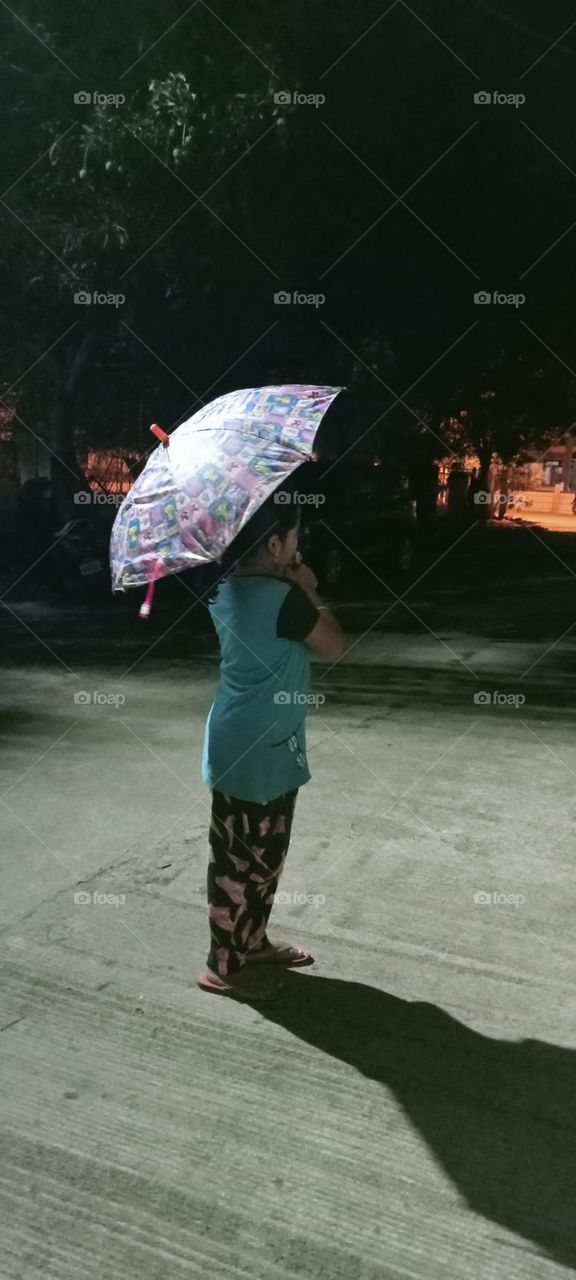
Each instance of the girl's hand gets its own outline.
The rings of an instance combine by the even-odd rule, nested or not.
[[[310,589],[316,591],[318,584],[316,576],[311,568],[307,565],[303,563],[295,564],[293,561],[292,565],[287,566],[285,570],[285,576],[299,585],[305,590]]]

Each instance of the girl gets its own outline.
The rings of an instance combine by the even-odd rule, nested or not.
[[[306,758],[305,715],[310,683],[309,649],[330,660],[341,656],[343,639],[339,624],[317,596],[317,579],[298,554],[299,510],[289,491],[273,494],[237,537],[222,560],[223,568],[231,568],[209,605],[221,649],[220,677],[216,697],[207,719],[201,775],[212,791],[208,885],[208,910],[211,941],[206,970],[197,980],[201,989],[246,1000],[272,999],[285,984],[277,967],[314,963],[311,953],[290,945],[272,944],[267,935],[267,924],[288,849],[298,788],[311,778]]]

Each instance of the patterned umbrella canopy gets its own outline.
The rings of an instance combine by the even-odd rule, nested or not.
[[[294,384],[239,390],[217,398],[178,427],[169,437],[169,443],[158,446],[120,507],[113,526],[110,549],[113,592],[153,582],[157,578],[216,560],[270,494],[301,464],[311,457],[314,440],[323,416],[342,388]]]

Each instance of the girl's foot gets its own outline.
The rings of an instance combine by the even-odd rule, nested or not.
[[[246,960],[247,964],[261,963],[266,964],[275,964],[294,967],[308,965],[314,963],[314,957],[310,951],[287,944],[279,944],[275,945],[268,943],[266,947],[248,953]]]
[[[276,998],[285,985],[285,981],[280,977],[264,972],[247,971],[245,966],[223,978],[208,970],[201,974],[197,981],[201,989],[245,1001],[264,1001]]]

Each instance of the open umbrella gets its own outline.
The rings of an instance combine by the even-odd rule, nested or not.
[[[157,578],[216,560],[269,495],[302,463],[311,458],[315,436],[323,417],[342,388],[293,384],[238,390],[220,397],[200,410],[168,436],[157,427],[152,428],[162,439],[117,512],[111,538],[112,591],[154,583]]]

